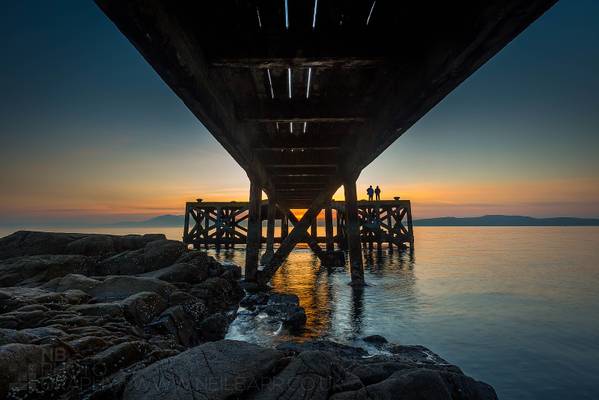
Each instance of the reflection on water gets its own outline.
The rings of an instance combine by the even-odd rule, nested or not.
[[[307,329],[299,339],[324,337],[350,343],[365,335],[380,334],[395,342],[426,345],[477,378],[493,384],[502,399],[598,399],[599,390],[596,378],[599,374],[599,272],[599,228],[436,228],[416,228],[416,248],[414,252],[364,251],[366,266],[365,276],[369,286],[363,289],[355,289],[348,285],[350,272],[345,268],[323,268],[307,248],[295,251],[272,279],[275,290],[298,294],[308,317]],[[277,326],[262,326],[256,334],[254,325],[242,323],[232,328],[231,336],[264,343],[287,339],[286,333]],[[216,258],[231,260],[243,265],[244,250],[215,253]]]

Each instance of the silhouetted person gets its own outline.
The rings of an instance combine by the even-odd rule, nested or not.
[[[368,197],[368,201],[373,201],[373,197],[374,191],[372,187],[372,185],[371,184],[367,190],[366,189]]]
[[[374,191],[374,192],[376,196],[376,200],[378,201],[380,200],[380,196],[381,190],[378,185],[377,185]]]

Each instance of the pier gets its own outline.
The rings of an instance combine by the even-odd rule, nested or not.
[[[347,243],[352,284],[364,284],[361,246],[364,241],[405,242],[411,231],[401,233],[385,227],[385,211],[374,218],[375,223],[368,222],[368,207],[357,201],[356,181],[362,170],[433,107],[549,8],[556,0],[468,1],[425,2],[388,0],[323,1],[287,0],[220,1],[216,2],[141,0],[95,0],[100,7],[215,138],[245,171],[249,179],[249,202],[244,205],[244,228],[216,230],[203,237],[207,221],[220,226],[240,212],[235,206],[222,206],[216,215],[213,210],[192,207],[186,216],[198,224],[186,232],[188,241],[198,243],[202,241],[235,244],[237,240],[246,242],[245,280],[267,282],[297,244],[306,241],[318,255],[321,238],[312,234],[313,221],[322,210],[333,209],[329,202],[339,187],[344,186],[344,204],[334,204],[342,220],[344,240],[325,234],[325,245]],[[268,254],[259,270],[263,213],[267,215],[269,232],[276,218],[292,217],[291,209],[305,209],[303,216],[295,222],[288,218],[290,230],[282,239],[266,234]],[[263,190],[269,198],[266,206],[261,199]],[[281,242],[277,249],[272,248],[276,239]],[[191,176],[203,171],[184,171]]]
[[[183,242],[196,248],[208,247],[231,248],[237,245],[247,245],[248,235],[249,202],[187,202],[185,209],[185,219]],[[392,200],[370,201],[357,201],[360,231],[360,240],[363,246],[382,248],[384,243],[391,252],[395,248],[402,248],[414,245],[411,204],[409,200]],[[309,229],[297,243],[307,244],[323,262],[330,262],[330,252],[347,249],[348,239],[346,219],[345,201],[332,201],[325,206],[320,224],[316,217],[311,219]],[[289,229],[298,224],[298,219],[294,212],[279,208],[269,211],[269,201],[262,201],[260,205],[260,224],[266,223],[266,229],[261,229],[259,242],[266,245],[265,259],[274,254],[274,244],[282,244],[289,233]],[[318,233],[320,226],[323,232],[324,236]]]

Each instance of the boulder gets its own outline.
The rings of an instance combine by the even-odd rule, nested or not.
[[[35,232],[29,231],[19,231],[0,239],[0,260],[27,255],[31,256],[45,254],[65,254],[66,246],[71,242],[80,238],[81,236],[77,234],[61,233]]]
[[[179,263],[143,274],[140,276],[158,279],[169,282],[186,282],[192,284],[198,283],[204,281],[208,276],[208,266],[188,263]]]
[[[207,341],[214,341],[224,339],[228,329],[228,327],[232,319],[224,313],[217,313],[211,315],[207,317],[201,321],[198,327],[199,334],[202,340]]]
[[[260,306],[258,309],[275,319],[282,322],[283,326],[291,330],[299,330],[305,325],[307,318],[304,309],[298,305],[287,303],[279,303],[277,304],[268,304],[264,306]]]
[[[358,347],[354,347],[327,340],[310,340],[300,343],[288,342],[279,344],[276,349],[283,351],[297,354],[306,351],[325,351],[334,354],[339,357],[350,359],[361,358],[366,356],[369,354],[363,349]]]
[[[232,282],[220,277],[212,277],[214,278],[209,278],[203,282],[194,286],[190,291],[191,294],[205,301],[210,311],[218,311],[223,309],[230,305],[235,304],[243,297],[243,292],[237,282]]]
[[[134,294],[141,292],[154,292],[167,299],[171,296],[169,295],[178,289],[174,286],[161,280],[151,278],[128,276],[110,276],[87,292],[96,299],[105,301],[108,300],[114,301],[124,299]]]
[[[150,268],[147,271],[158,269],[171,265],[176,262],[179,257],[183,254],[186,249],[185,245],[181,241],[167,240],[157,240],[147,243],[144,248],[143,259],[144,264]]]
[[[311,399],[312,400],[327,400],[329,392],[335,382],[341,382],[345,377],[344,371],[332,354],[327,352],[317,351],[307,351],[300,354],[290,362],[288,366],[269,384],[265,388],[255,395],[254,400],[274,400],[278,399],[297,400]]]
[[[364,400],[375,398],[383,400],[387,399],[426,400],[496,400],[497,396],[490,386],[476,381],[466,376],[426,369],[411,369],[396,372],[383,381],[358,390],[345,392],[334,395],[330,399],[337,400],[353,399]]]
[[[124,251],[101,261],[98,265],[96,273],[99,275],[129,275],[142,274],[146,272],[152,271],[172,265],[182,255],[185,250],[185,246],[181,242],[169,240],[156,240],[146,244],[142,249],[130,251]]]
[[[100,281],[88,277],[84,275],[78,274],[69,274],[63,277],[56,278],[48,282],[41,286],[42,288],[56,291],[61,292],[68,290],[80,290],[84,292],[87,292],[92,289],[100,283]]]
[[[93,377],[97,378],[101,376],[107,376],[142,359],[149,346],[141,341],[133,341],[131,342],[124,342],[108,348],[90,358],[84,361],[86,365],[93,374]]]
[[[89,256],[105,256],[116,252],[114,237],[107,235],[89,235],[71,242],[66,246],[65,251],[66,254],[77,254]]]
[[[165,310],[167,306],[166,302],[163,297],[153,292],[141,292],[130,296],[121,302],[122,307],[126,318],[133,323],[142,326],[152,321],[157,316]]]
[[[212,342],[201,345],[174,356],[159,361],[142,370],[135,373],[125,387],[123,394],[123,400],[188,400],[200,398],[208,400],[232,398],[239,397],[255,383],[277,371],[283,356],[281,352],[238,341],[223,340],[218,342]]]
[[[380,335],[370,335],[363,338],[362,339],[364,342],[375,345],[379,346],[388,343],[387,339],[384,337]]]
[[[121,305],[117,303],[94,303],[90,304],[85,304],[73,306],[71,310],[75,311],[83,315],[88,316],[93,316],[111,318],[116,318],[124,316],[123,309]]]
[[[12,343],[16,343],[27,344],[36,339],[37,337],[19,330],[11,329],[0,328],[0,346]]]
[[[90,274],[93,270],[95,265],[95,261],[87,257],[78,255],[36,255],[13,258],[6,260],[0,261],[0,286],[13,286],[17,284],[25,285],[29,285],[42,283],[58,277],[63,277],[69,274]]]

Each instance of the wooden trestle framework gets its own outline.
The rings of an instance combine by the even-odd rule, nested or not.
[[[250,180],[250,193],[247,208],[247,227],[225,228],[226,222],[238,218],[240,209],[234,206],[211,209],[192,207],[187,214],[198,225],[187,233],[187,240],[229,243],[246,242],[246,280],[266,282],[296,244],[309,238],[308,245],[319,254],[318,240],[308,233],[313,219],[327,206],[336,190],[344,185],[345,204],[336,203],[336,210],[342,211],[353,284],[363,284],[361,239],[379,240],[385,230],[385,215],[357,202],[356,181],[361,171],[442,99],[548,9],[556,0],[415,1],[409,0],[231,0],[208,1],[187,0],[94,0],[207,129],[246,172]],[[266,267],[258,271],[261,240],[261,191],[269,197],[266,215],[289,215],[289,209],[307,209],[274,251],[271,244]],[[401,229],[384,240],[405,242],[407,233]],[[211,225],[224,227],[212,230]]]
[[[228,248],[247,244],[249,202],[187,202],[185,210],[185,220],[183,242],[198,249],[203,247]],[[357,202],[360,225],[360,238],[363,245],[371,247],[376,244],[379,249],[385,243],[389,250],[414,245],[411,206],[409,200],[384,200],[380,201],[361,201]],[[324,208],[324,220],[319,223],[314,217],[310,222],[310,229],[298,243],[318,245],[317,256],[336,250],[346,250],[348,246],[348,236],[346,224],[345,202],[332,201]],[[260,233],[260,242],[267,245],[265,254],[274,254],[274,244],[283,242],[289,233],[289,228],[294,226],[298,221],[296,215],[289,211],[285,212],[277,208],[270,219],[268,201],[262,201],[260,208],[260,223],[267,221],[266,233]],[[320,225],[324,231],[324,235],[317,233]],[[325,245],[324,250],[320,248],[320,243]],[[275,225],[279,228],[274,230]]]

